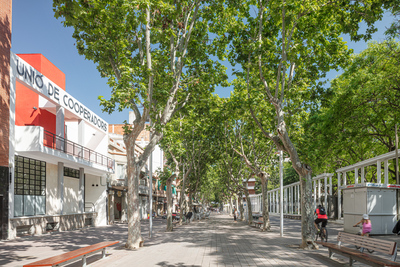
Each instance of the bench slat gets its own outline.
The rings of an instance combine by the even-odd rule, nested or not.
[[[337,240],[342,242],[345,243],[358,246],[363,247],[367,249],[378,251],[389,255],[393,255],[395,250],[396,244],[396,242],[389,241],[372,238],[369,237],[356,235],[342,232],[340,232],[339,231]]]
[[[342,232],[338,232],[337,240],[341,242],[341,245],[325,242],[316,241],[316,243],[326,247],[329,249],[329,255],[331,256],[333,252],[350,258],[350,263],[354,260],[373,266],[400,266],[400,263],[395,262],[391,260],[386,259],[376,256],[364,253],[356,249],[347,247],[342,244],[351,245],[356,245],[363,248],[367,249],[371,249],[393,256],[396,251],[396,242],[389,241],[372,238]]]
[[[23,266],[26,267],[51,266],[53,266],[73,259],[90,253],[104,248],[119,243],[119,241],[104,241],[106,242],[101,242],[96,244],[85,247],[80,248],[76,250],[68,252],[52,257],[34,262]]]
[[[400,263],[394,262],[390,260],[367,254],[351,248],[345,247],[330,243],[331,244],[327,247],[331,250],[345,256],[349,255],[354,259],[361,262],[368,264],[373,263],[380,266],[400,266]],[[322,244],[325,245],[327,244]]]

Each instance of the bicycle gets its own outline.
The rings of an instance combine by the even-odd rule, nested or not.
[[[357,225],[352,227],[359,227],[359,231],[358,231],[357,235],[362,235],[362,225],[358,225],[360,224]],[[355,245],[356,249],[361,250],[359,251],[364,251],[362,250],[365,249],[360,246]],[[366,250],[370,253],[373,253],[374,251],[375,250],[368,249]],[[369,237],[368,235],[367,237]]]
[[[328,241],[328,232],[326,228],[327,227],[321,227],[319,223],[318,225],[318,230],[317,232],[315,241],[318,241],[318,237],[319,239],[320,237],[321,241],[326,242]]]

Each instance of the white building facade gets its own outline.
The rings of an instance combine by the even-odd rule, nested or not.
[[[107,224],[107,186],[106,179],[114,170],[114,160],[107,156],[108,138],[108,124],[102,118],[91,111],[79,101],[65,91],[65,75],[41,54],[28,54],[16,55],[11,52],[10,73],[10,120],[9,163],[10,168],[9,203],[9,218],[7,239],[12,239],[19,235],[28,234],[39,235],[54,230],[62,231],[76,229],[89,225],[98,226]]]

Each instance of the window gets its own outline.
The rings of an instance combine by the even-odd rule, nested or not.
[[[15,156],[15,170],[14,193],[14,201],[15,199],[14,212],[14,216],[24,216],[43,215],[45,214],[46,180],[46,163],[42,161],[37,160],[20,156]]]
[[[117,175],[117,179],[124,180],[122,179],[126,179],[126,165],[122,164],[117,164],[116,175]]]
[[[80,171],[79,170],[66,167],[64,167],[64,176],[66,176],[79,179],[80,173]]]

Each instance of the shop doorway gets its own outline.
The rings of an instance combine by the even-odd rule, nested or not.
[[[122,198],[117,195],[119,194],[116,194],[114,200],[115,198],[114,205],[114,217],[116,221],[121,221],[122,211]]]

